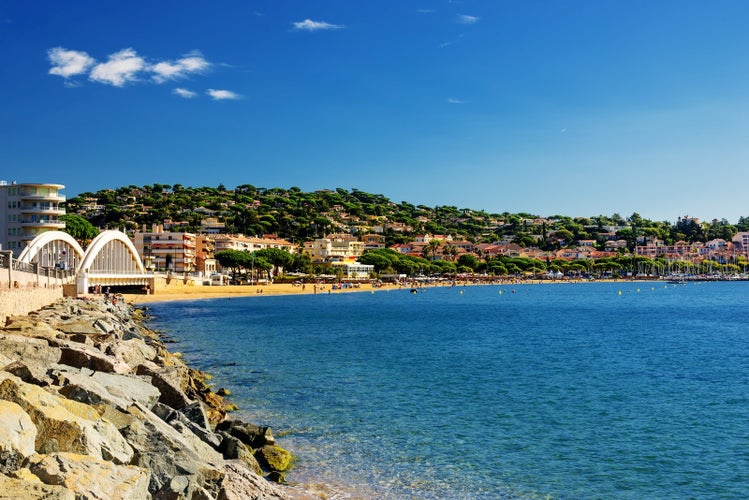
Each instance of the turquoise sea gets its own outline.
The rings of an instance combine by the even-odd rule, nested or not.
[[[188,363],[213,374],[215,387],[227,387],[242,410],[239,417],[272,427],[282,446],[297,454],[299,462],[286,478],[309,488],[324,488],[330,498],[437,499],[680,499],[747,498],[749,494],[749,282],[674,285],[662,283],[608,283],[431,288],[414,295],[406,290],[277,297],[253,297],[151,304],[152,326],[165,332]]]

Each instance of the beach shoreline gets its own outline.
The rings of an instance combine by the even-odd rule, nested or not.
[[[156,289],[154,294],[123,294],[124,299],[130,304],[146,304],[156,302],[229,298],[242,297],[282,296],[291,295],[307,295],[341,293],[366,292],[403,289],[403,286],[395,285],[374,286],[368,283],[355,285],[357,287],[338,288],[328,284],[321,285],[307,284],[303,286],[294,284],[247,285],[204,286],[172,285]]]
[[[363,283],[343,288],[329,284],[318,284],[308,283],[303,285],[287,283],[279,284],[253,285],[197,286],[186,285],[181,282],[172,283],[164,287],[156,288],[154,294],[123,294],[124,299],[131,304],[145,304],[159,302],[250,297],[327,294],[367,292],[374,293],[394,290],[411,289],[412,285],[388,283],[376,286],[370,283]],[[641,280],[607,279],[603,280],[507,280],[492,282],[472,282],[468,281],[444,282],[414,285],[415,288],[428,287],[503,286],[514,286],[542,284],[551,284],[608,283],[614,282],[627,283],[645,283],[651,281]]]

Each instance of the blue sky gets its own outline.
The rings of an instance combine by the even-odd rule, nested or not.
[[[749,214],[746,192],[749,178],[749,1],[631,0],[453,0],[294,0],[71,2],[6,0],[0,4],[0,117],[0,180],[65,183],[67,196],[108,188],[152,183],[234,187],[241,184],[311,190],[341,187],[382,194],[397,202],[549,215],[585,216],[640,213],[643,217],[674,222],[679,215],[734,221]]]

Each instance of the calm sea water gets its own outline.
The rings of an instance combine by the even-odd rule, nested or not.
[[[215,387],[227,387],[243,412],[238,416],[273,428],[283,445],[299,457],[287,480],[325,489],[332,498],[486,499],[565,498],[747,498],[749,488],[749,283],[713,283],[678,285],[658,283],[594,284],[433,288],[415,295],[406,291],[276,297],[255,297],[152,304],[153,327],[166,331],[188,363],[214,374]]]

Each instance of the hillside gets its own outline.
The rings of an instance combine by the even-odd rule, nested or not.
[[[635,213],[625,218],[616,213],[610,216],[576,217],[557,215],[546,217],[525,213],[488,213],[484,211],[446,205],[433,207],[412,204],[406,201],[395,202],[379,194],[372,194],[356,189],[341,189],[304,192],[297,188],[265,188],[244,184],[234,189],[175,185],[154,184],[142,186],[130,186],[84,193],[69,199],[66,208],[68,213],[80,215],[99,228],[118,228],[130,232],[161,223],[180,231],[199,232],[207,220],[224,224],[224,232],[251,235],[274,234],[297,243],[335,232],[362,234],[375,232],[384,234],[388,245],[411,241],[420,233],[447,234],[476,243],[512,242],[524,247],[537,247],[543,250],[551,250],[578,245],[581,240],[586,240],[599,247],[611,239],[625,240],[630,251],[643,238],[658,239],[669,245],[677,241],[702,242],[718,238],[729,240],[737,231],[749,231],[749,218],[741,217],[737,224],[731,224],[724,219],[705,223],[686,217],[674,223],[650,221]]]

